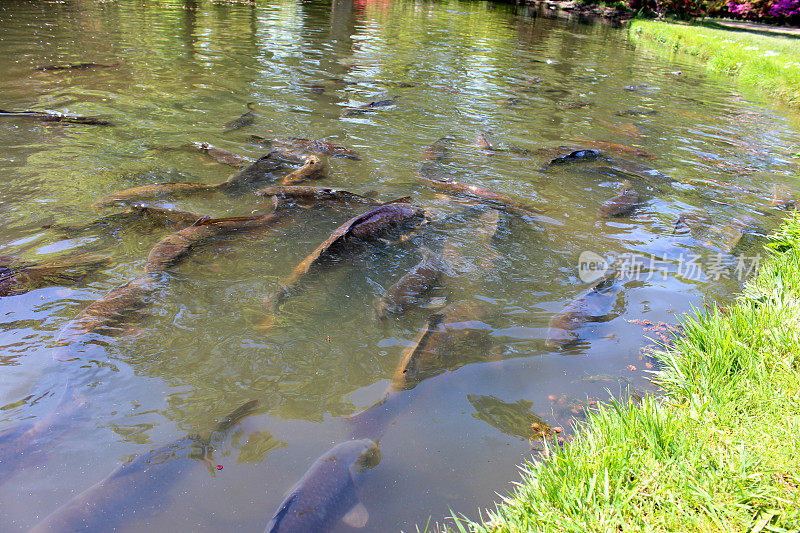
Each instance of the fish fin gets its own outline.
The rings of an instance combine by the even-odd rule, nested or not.
[[[348,512],[342,519],[343,522],[348,525],[355,528],[361,528],[365,527],[369,517],[368,511],[362,503],[359,503],[351,509]]]
[[[380,205],[386,205],[398,203],[410,203],[412,199],[409,195],[404,197],[398,198],[393,200],[381,203]]]

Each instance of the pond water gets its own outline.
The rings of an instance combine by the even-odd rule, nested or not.
[[[589,401],[653,389],[646,377],[654,362],[641,351],[681,315],[710,301],[729,302],[762,252],[763,234],[779,225],[782,211],[771,205],[773,191],[796,189],[799,118],[683,57],[672,57],[656,45],[632,43],[625,30],[606,25],[544,18],[511,6],[474,2],[272,0],[268,2],[6,2],[0,8],[0,107],[11,110],[48,110],[107,119],[113,126],[46,123],[26,117],[0,117],[0,254],[36,263],[81,253],[108,254],[114,261],[78,283],[59,282],[0,299],[0,439],[34,423],[45,428],[14,462],[0,456],[0,531],[26,530],[129,460],[191,434],[209,435],[220,418],[255,398],[258,409],[219,440],[210,468],[198,461],[179,475],[140,481],[139,488],[158,497],[138,507],[133,493],[119,520],[104,523],[121,531],[261,531],[291,488],[317,458],[352,436],[378,438],[382,461],[363,475],[358,493],[371,516],[364,531],[410,531],[455,512],[474,517],[519,479],[518,465],[542,449],[530,421],[565,428],[565,437]],[[262,303],[338,225],[367,209],[362,205],[297,209],[288,225],[211,241],[154,278],[157,286],[116,335],[91,339],[72,360],[54,360],[60,332],[83,309],[116,287],[143,275],[148,251],[171,230],[133,222],[66,233],[58,225],[80,225],[116,211],[91,208],[97,199],[128,188],[173,181],[220,183],[236,171],[196,151],[166,149],[200,141],[255,159],[266,152],[250,137],[323,139],[356,150],[362,160],[329,157],[326,185],[387,200],[409,196],[433,218],[407,239],[383,239],[323,270],[271,317]],[[446,345],[446,367],[406,391],[372,425],[358,426],[346,418],[380,401],[406,349],[414,345],[429,317],[464,299],[470,312],[451,327],[476,332],[481,342]],[[580,328],[578,341],[560,350],[547,343],[549,319],[594,285],[578,269],[581,252],[594,252],[622,271],[597,318]],[[385,321],[373,318],[374,300],[426,255],[447,254],[448,270],[423,303]],[[446,136],[453,157],[422,167],[436,177],[481,185],[536,208],[538,215],[525,215],[440,192],[418,177],[425,147]],[[269,211],[268,203],[249,193],[163,198],[156,204],[214,217],[244,216]],[[639,194],[641,204],[627,216],[600,219],[597,209],[627,182]],[[547,161],[578,148],[600,148],[599,159],[550,166]],[[221,125],[243,114],[252,101],[253,124],[229,132]],[[343,109],[392,98],[396,104],[342,117]],[[106,63],[108,67],[36,71],[38,65]],[[477,136],[489,132],[496,151],[476,145]]]

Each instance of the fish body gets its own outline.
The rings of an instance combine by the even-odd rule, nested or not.
[[[588,291],[568,303],[563,310],[550,319],[546,346],[550,348],[566,348],[581,340],[580,331],[586,324],[605,320],[613,308],[619,288],[615,280],[619,273],[615,272],[602,280]]]
[[[159,506],[164,501],[164,494],[181,476],[195,467],[198,463],[207,462],[214,443],[198,436],[188,436],[139,456],[120,466],[104,479],[79,494],[31,529],[31,533],[90,531],[113,531],[129,516],[139,516]],[[224,433],[253,410],[256,402],[248,402],[219,423],[215,432]]]
[[[233,131],[253,124],[255,120],[255,114],[253,113],[254,103],[252,102],[247,104],[248,111],[236,118],[223,124],[223,128],[227,131]]]
[[[587,161],[592,161],[596,160],[600,157],[601,153],[599,150],[593,149],[581,149],[579,150],[575,150],[566,155],[557,157],[550,160],[549,165],[566,165],[574,162]]]
[[[216,147],[208,143],[202,142],[193,142],[188,144],[189,146],[196,149],[212,158],[217,162],[238,168],[242,168],[254,162],[253,160]]]
[[[628,187],[624,189],[622,193],[604,202],[599,209],[599,218],[610,218],[627,216],[634,212],[640,203],[640,195],[633,189]]]
[[[323,155],[336,158],[345,158],[355,160],[361,160],[360,155],[356,152],[349,148],[324,141],[304,138],[290,138],[286,140],[272,139],[272,140],[259,137],[254,135],[250,138],[262,146],[275,149],[295,150],[300,154],[308,154]]]
[[[107,126],[113,123],[96,117],[91,117],[70,115],[54,112],[20,111],[14,111],[0,110],[0,117],[14,117],[31,118],[50,123],[60,123],[73,124],[92,125]]]
[[[114,205],[120,205],[131,204],[145,200],[161,199],[179,197],[213,192],[224,189],[227,184],[209,185],[200,183],[182,182],[169,182],[138,187],[121,191],[105,197],[95,202],[92,207],[96,209],[104,208]]]
[[[322,243],[298,265],[284,282],[281,289],[266,299],[265,305],[274,311],[281,302],[286,299],[295,286],[310,273],[327,264],[334,258],[359,249],[364,243],[381,237],[398,227],[412,227],[422,223],[426,216],[424,210],[401,202],[390,202],[379,206],[361,215],[352,218],[334,230],[328,238]]]
[[[770,202],[770,206],[775,208],[787,210],[796,208],[796,198],[787,188],[776,185],[772,187],[772,197]]]
[[[487,358],[486,354],[492,342],[486,326],[480,321],[487,315],[482,307],[473,301],[461,301],[450,306],[441,312],[431,315],[412,346],[404,350],[399,364],[391,380],[391,390],[405,390],[412,389],[423,380],[460,367],[474,361],[483,361]]]
[[[74,256],[57,259],[40,263],[25,263],[16,258],[5,258],[4,264],[0,264],[0,297],[22,294],[34,289],[54,285],[78,282],[90,274],[110,264],[113,260],[109,256],[94,254],[81,254]]]
[[[610,152],[635,155],[651,159],[655,159],[655,156],[643,150],[629,146],[620,144],[602,141],[597,141],[579,138],[575,138],[574,141],[593,148]]]
[[[452,137],[442,137],[424,149],[422,155],[424,161],[446,162],[452,159],[452,151],[450,147],[453,141]]]
[[[375,200],[353,193],[344,190],[320,187],[293,185],[286,186],[277,186],[267,187],[256,191],[256,195],[264,197],[273,196],[281,200],[300,204],[313,205],[324,203],[361,203],[375,205],[381,203]]]
[[[119,63],[105,64],[90,62],[82,62],[73,64],[59,65],[55,64],[49,65],[37,66],[35,70],[44,71],[80,70],[84,70],[92,68],[115,68],[119,66]]]
[[[196,248],[217,237],[244,230],[269,226],[288,219],[285,213],[272,213],[267,215],[200,220],[195,224],[166,236],[159,241],[149,252],[145,269],[149,273],[159,272],[176,265],[182,261]]]
[[[344,109],[341,115],[342,117],[355,116],[371,112],[379,108],[397,105],[397,99],[385,99],[387,100],[374,101],[364,105],[353,108],[348,108]]]
[[[377,465],[380,460],[380,453],[376,443],[368,438],[340,443],[316,460],[289,493],[265,528],[265,533],[326,533],[342,520],[354,527],[363,527],[369,518],[366,510],[360,502],[357,494],[361,473]]]
[[[656,115],[658,112],[652,109],[642,109],[634,108],[625,110],[615,113],[615,116],[623,117],[626,116],[643,116]]]
[[[474,198],[489,203],[507,211],[525,216],[535,216],[537,212],[536,208],[514,199],[481,186],[459,182],[454,180],[438,180],[427,178],[423,176],[417,176],[431,187],[447,193]]]
[[[393,314],[399,314],[419,301],[421,296],[436,285],[441,279],[443,272],[443,265],[437,257],[426,257],[414,267],[383,294],[376,304],[376,318],[384,319]]]
[[[273,181],[276,179],[272,172],[284,167],[287,161],[279,151],[273,150],[239,171],[239,172],[229,178],[224,185],[231,188],[246,186],[254,186],[265,181]],[[222,185],[217,186],[222,188]]]
[[[307,157],[303,165],[299,168],[284,176],[281,183],[284,185],[289,185],[308,180],[324,179],[327,175],[325,161],[318,156],[312,155]]]
[[[178,210],[164,209],[138,205],[134,205],[130,209],[102,217],[81,225],[65,225],[55,224],[46,227],[56,231],[71,234],[107,228],[113,231],[139,221],[145,221],[153,226],[166,227],[180,226],[185,227],[205,218],[207,216]]]

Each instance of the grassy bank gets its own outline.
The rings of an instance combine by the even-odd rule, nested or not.
[[[457,527],[463,531],[797,531],[800,526],[800,298],[800,215],[794,215],[770,243],[772,252],[756,277],[748,283],[735,305],[684,318],[685,333],[668,352],[658,355],[664,365],[655,377],[661,388],[659,396],[631,405],[611,404],[592,414],[573,443],[542,462],[528,465],[524,481],[514,495],[487,515],[482,524],[461,522]]]
[[[756,86],[769,95],[780,98],[795,106],[800,106],[800,39],[786,36],[773,36],[713,27],[713,23],[691,25],[642,20],[631,21],[630,32],[634,39],[652,39],[671,49],[687,53],[704,59],[709,69],[728,73]]]

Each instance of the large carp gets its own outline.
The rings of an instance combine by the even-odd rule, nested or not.
[[[231,429],[254,410],[258,402],[254,400],[245,404],[219,422],[211,435],[205,438],[198,436],[188,436],[139,456],[120,466],[105,478],[77,495],[30,530],[30,533],[90,531],[113,531],[132,516],[141,516],[156,509],[164,500],[166,491],[185,474],[202,462],[211,469],[210,456],[215,446]]]
[[[620,194],[604,202],[599,209],[598,214],[599,218],[610,218],[627,216],[633,213],[640,204],[640,195],[627,183]]]
[[[546,346],[550,348],[566,348],[578,342],[581,338],[581,331],[588,323],[607,321],[613,309],[620,288],[616,280],[619,274],[615,271],[600,281],[589,290],[577,297],[566,305],[563,310],[555,315],[550,319],[546,342]]]
[[[115,205],[122,205],[131,204],[147,200],[162,199],[172,199],[172,198],[217,192],[228,187],[228,182],[214,185],[188,182],[169,182],[142,186],[124,190],[107,196],[93,203],[91,207],[99,209]]]
[[[369,439],[362,439],[343,442],[335,446],[315,461],[309,469],[290,491],[265,528],[265,533],[327,533],[341,520],[352,527],[365,527],[369,517],[367,510],[360,501],[358,494],[361,474],[379,464],[381,456],[376,442]]]
[[[0,257],[0,297],[22,294],[35,289],[51,285],[70,284],[78,282],[90,274],[110,264],[113,260],[109,256],[93,254],[79,254],[79,255],[38,263],[28,263],[18,258],[12,257]]]
[[[0,117],[14,117],[29,118],[49,123],[91,125],[108,126],[113,124],[111,122],[95,117],[91,117],[70,115],[55,112],[24,111],[14,111],[0,110]]]
[[[303,165],[299,168],[291,172],[282,178],[281,185],[291,185],[302,181],[322,179],[327,176],[326,164],[324,160],[317,156],[312,155],[307,157]]]
[[[459,182],[454,180],[443,180],[431,179],[421,175],[417,177],[430,187],[452,195],[461,196],[477,199],[483,202],[488,203],[508,212],[525,216],[537,217],[539,210],[532,206],[481,186]]]
[[[336,158],[346,158],[354,160],[361,160],[360,155],[352,149],[325,141],[312,139],[300,138],[290,138],[285,140],[275,139],[267,139],[253,135],[249,138],[265,148],[275,149],[280,148],[296,150],[302,152],[319,155],[323,155]]]
[[[153,227],[184,227],[209,217],[205,215],[177,210],[135,205],[127,210],[98,218],[87,223],[78,225],[52,224],[44,227],[61,233],[72,234],[96,230],[106,229],[113,232],[137,222],[141,222]]]
[[[428,255],[405,275],[387,290],[378,300],[375,307],[375,314],[377,319],[384,319],[391,315],[402,313],[408,308],[420,302],[423,294],[437,285],[443,275],[443,263],[437,256]]]
[[[190,142],[187,147],[195,149],[209,156],[219,163],[239,168],[245,167],[253,162],[253,159],[238,155],[226,150],[218,148],[206,142]]]
[[[297,185],[290,185],[288,186],[274,186],[268,187],[258,190],[255,194],[262,197],[275,197],[279,202],[285,202],[303,205],[314,205],[334,203],[335,204],[345,204],[356,203],[372,205],[377,205],[381,203],[380,201],[365,197],[345,190],[329,188]]]
[[[223,129],[226,131],[233,131],[253,124],[255,120],[255,115],[253,112],[255,104],[253,101],[246,104],[248,111],[238,117],[223,124]]]
[[[361,215],[352,218],[334,230],[332,234],[299,264],[282,284],[281,288],[265,300],[265,306],[273,312],[293,292],[300,281],[343,255],[362,249],[364,244],[382,237],[396,228],[406,228],[410,229],[423,223],[428,218],[424,210],[406,203],[406,199],[400,199],[377,207]]]
[[[290,216],[286,210],[265,215],[201,220],[192,225],[166,236],[153,246],[148,255],[145,270],[149,273],[159,272],[176,265],[184,259],[196,248],[214,238],[240,231],[271,226],[287,221]]]
[[[373,112],[380,108],[393,106],[397,104],[398,99],[385,99],[387,100],[375,101],[356,107],[346,108],[342,111],[341,116],[346,117],[357,116]]]

